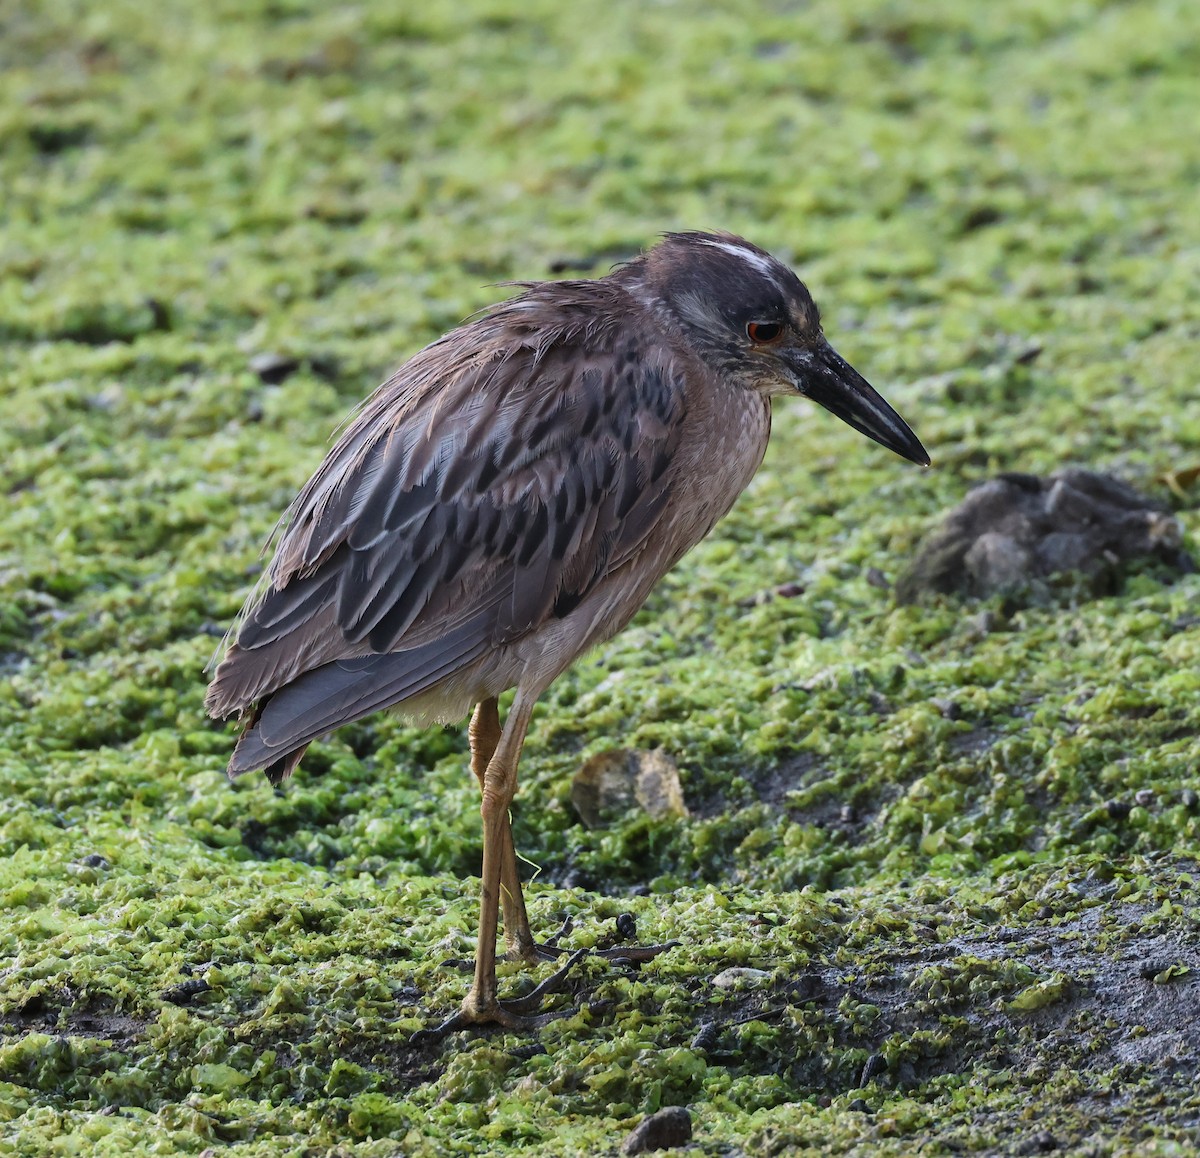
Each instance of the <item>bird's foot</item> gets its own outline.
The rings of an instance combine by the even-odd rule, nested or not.
[[[667,950],[682,944],[676,941],[647,945],[608,944],[610,940],[636,938],[636,927],[630,914],[623,914],[617,918],[615,932],[594,947],[569,950],[556,943],[573,930],[569,916],[558,931],[543,943],[534,941],[528,934],[511,942],[505,955],[508,960],[520,960],[532,965],[555,961],[565,954],[571,954],[563,965],[523,997],[501,1000],[493,993],[485,997],[473,986],[459,1010],[434,1028],[417,1031],[410,1039],[410,1045],[424,1045],[438,1042],[451,1033],[477,1025],[497,1024],[507,1029],[528,1031],[542,1028],[554,1019],[574,1013],[573,1009],[548,1012],[538,1012],[544,998],[560,991],[573,967],[586,956],[598,956],[616,965],[635,966],[653,959]],[[470,969],[475,967],[475,961],[455,959],[443,962],[443,966]]]
[[[509,960],[520,960],[531,965],[554,961],[572,951],[559,945],[559,941],[573,930],[573,919],[569,916],[564,919],[560,928],[544,942],[535,941],[527,927],[523,930],[518,929],[507,947],[505,957]]]
[[[420,1046],[436,1043],[452,1032],[478,1025],[496,1024],[511,1030],[532,1030],[541,1028],[558,1018],[576,1012],[572,1008],[546,1012],[538,1012],[544,998],[560,991],[564,986],[568,976],[578,962],[590,952],[586,949],[574,950],[563,965],[523,997],[501,1000],[493,993],[487,996],[479,994],[473,985],[459,1010],[434,1028],[417,1031],[410,1039],[410,1044]]]
[[[660,954],[682,943],[676,940],[648,945],[611,944],[615,940],[631,940],[636,938],[636,926],[631,914],[622,914],[616,921],[615,933],[611,933],[586,952],[617,964],[639,964],[652,960]],[[519,930],[507,947],[505,959],[509,961],[522,961],[531,966],[555,961],[571,951],[557,943],[574,930],[572,918],[567,917],[558,931],[543,942],[535,941],[526,929],[523,936]],[[450,959],[442,962],[442,967],[466,970],[474,970],[474,959]]]
[[[677,940],[649,945],[625,944],[612,944],[613,941],[632,941],[637,935],[636,924],[632,914],[625,913],[616,918],[614,932],[608,934],[589,950],[589,955],[600,957],[616,964],[640,964],[651,960],[667,950],[682,944]],[[511,960],[523,960],[531,965],[554,960],[569,951],[557,943],[574,929],[572,918],[567,917],[558,931],[544,942],[535,942],[530,934],[510,945],[506,957]]]

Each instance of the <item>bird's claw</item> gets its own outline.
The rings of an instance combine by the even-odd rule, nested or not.
[[[621,945],[603,948],[582,948],[570,951],[554,943],[572,929],[569,918],[561,930],[545,943],[530,942],[528,946],[511,951],[509,956],[533,964],[555,961],[564,954],[570,954],[566,962],[527,994],[519,998],[480,1000],[473,987],[460,1009],[434,1028],[416,1031],[410,1038],[410,1045],[421,1047],[439,1042],[451,1033],[479,1025],[496,1024],[511,1030],[528,1031],[543,1028],[552,1021],[575,1012],[574,1008],[536,1013],[544,998],[562,990],[568,976],[580,960],[588,956],[600,957],[615,965],[634,966],[652,960],[660,954],[683,943],[675,940],[651,945]],[[442,963],[444,967],[466,968],[474,965],[472,961],[454,959]]]
[[[574,922],[572,916],[567,915],[558,931],[549,937],[544,945],[536,946],[540,949],[560,953],[566,951],[559,947],[559,941],[573,930]]]
[[[508,1029],[525,1031],[543,1028],[552,1021],[575,1012],[575,1008],[539,1013],[535,1013],[544,998],[561,990],[568,976],[578,962],[590,953],[588,949],[579,949],[572,952],[564,964],[527,994],[519,998],[479,1000],[472,988],[461,1008],[434,1028],[418,1030],[410,1038],[410,1045],[421,1047],[439,1042],[451,1033],[477,1025],[496,1024]]]
[[[602,958],[614,964],[640,964],[650,961],[665,951],[683,944],[676,939],[668,942],[649,945],[621,945],[585,950],[588,955]],[[507,960],[521,960],[530,965],[555,962],[564,955],[573,951],[555,944],[561,932],[545,942],[531,942],[527,947],[511,950],[504,955]],[[440,963],[443,969],[474,970],[474,960],[451,958]]]
[[[558,930],[543,942],[535,942],[527,929],[518,934],[514,942],[510,942],[506,956],[507,960],[522,960],[531,965],[555,961],[561,956],[570,952],[567,948],[560,946],[559,941],[573,930],[573,919],[568,915]]]
[[[527,947],[509,949],[502,958],[507,961],[521,961],[532,966],[544,963],[552,963],[571,950],[549,943],[545,944],[531,942]],[[475,968],[474,958],[449,958],[440,962],[439,969],[473,972]]]

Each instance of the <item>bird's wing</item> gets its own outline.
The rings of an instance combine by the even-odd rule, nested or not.
[[[238,636],[217,671],[206,703],[216,717],[241,711],[316,668],[359,669],[384,656],[391,704],[416,693],[473,662],[490,647],[518,639],[551,619],[569,614],[608,571],[637,553],[669,500],[667,469],[678,446],[684,416],[677,368],[658,341],[629,334],[607,337],[580,324],[547,338],[543,327],[522,323],[528,295],[438,341],[415,357],[373,397],[298,497],[269,571],[269,587],[246,611]],[[345,704],[323,731],[364,714]],[[383,707],[378,684],[367,711]]]

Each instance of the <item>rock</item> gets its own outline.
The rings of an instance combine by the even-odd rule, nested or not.
[[[1052,1153],[1059,1149],[1059,1143],[1049,1131],[1041,1130],[1018,1143],[1015,1153],[1019,1155],[1031,1155]]]
[[[180,1006],[189,1004],[197,997],[209,991],[212,987],[206,979],[198,978],[185,980],[185,981],[162,992],[161,997],[163,1001]]]
[[[638,807],[654,819],[672,815],[687,817],[688,811],[684,800],[677,766],[671,757],[660,750],[637,750],[619,749],[597,754],[583,764],[572,779],[571,800],[585,826],[592,829],[606,827],[615,822],[631,808]]]
[[[712,978],[712,984],[718,988],[728,990],[736,990],[757,989],[769,981],[772,975],[770,972],[749,967],[739,967],[735,966],[724,970]]]
[[[264,352],[250,357],[248,367],[264,384],[277,385],[283,382],[300,367],[300,359],[272,352]]]
[[[871,1080],[888,1071],[888,1062],[882,1054],[877,1053],[869,1056],[865,1063],[861,1072],[860,1085],[865,1087]]]
[[[675,1106],[665,1108],[645,1118],[627,1137],[621,1147],[622,1154],[633,1155],[685,1145],[692,1138],[692,1125],[689,1112],[685,1107]]]
[[[1195,564],[1183,549],[1180,525],[1169,512],[1112,476],[1071,468],[1046,477],[1014,473],[1003,474],[975,488],[923,542],[913,563],[895,586],[899,603],[913,603],[927,593],[958,593],[976,596],[1028,590],[1036,597],[1044,594],[1048,577],[1069,572],[1080,576],[1093,597],[1113,592],[1119,585],[1125,563],[1141,558],[1154,558],[1183,573],[1195,571]]]

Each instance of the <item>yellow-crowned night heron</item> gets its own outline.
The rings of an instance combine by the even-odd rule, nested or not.
[[[536,699],[577,656],[627,625],[659,579],[727,513],[764,458],[774,395],[806,395],[864,434],[915,463],[928,464],[926,451],[902,419],[827,343],[807,287],[771,255],[733,234],[671,233],[656,247],[599,279],[525,284],[521,293],[423,348],[375,392],[292,504],[262,593],[252,599],[208,690],[207,707],[216,718],[240,713],[246,723],[228,767],[232,777],[261,767],[276,785],[296,768],[310,742],[339,726],[387,707],[418,723],[459,720],[471,710],[471,766],[482,788],[483,854],[481,914],[474,982],[451,1026],[492,1020],[512,1027],[540,1022],[530,1014],[547,987],[523,1002],[499,1002],[494,964],[500,903],[509,953],[531,961],[546,958],[528,928],[509,821],[521,750]],[[516,696],[501,728],[496,697],[514,687]]]

